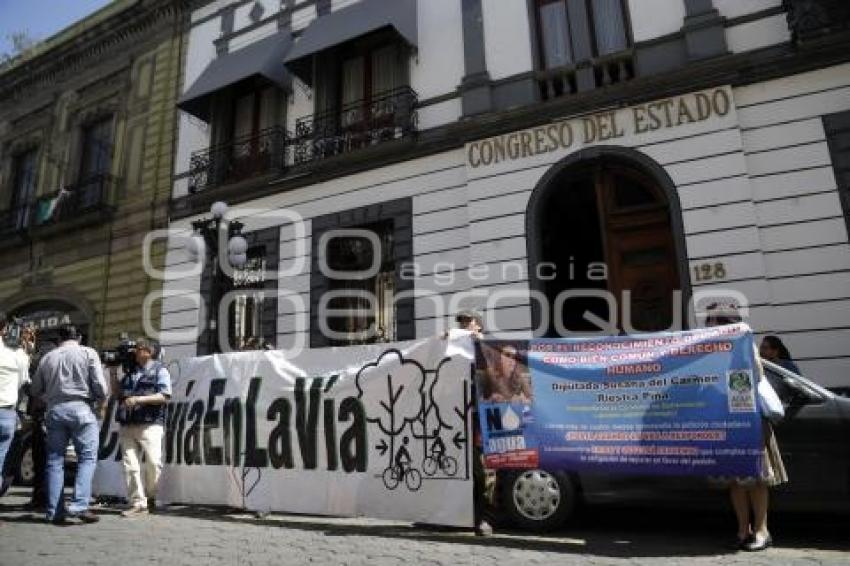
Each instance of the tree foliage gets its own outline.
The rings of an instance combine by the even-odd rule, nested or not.
[[[37,41],[26,29],[5,34],[5,38],[10,45],[10,51],[0,52],[0,64],[7,62],[12,59],[21,54],[35,45]]]

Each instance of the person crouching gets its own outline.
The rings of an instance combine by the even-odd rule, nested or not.
[[[117,419],[120,425],[119,438],[128,496],[129,508],[122,512],[122,517],[132,517],[147,514],[149,509],[155,509],[156,490],[162,467],[162,446],[167,401],[171,395],[171,376],[160,361],[154,359],[155,347],[145,339],[138,339],[136,343],[135,358],[136,368],[122,377],[119,386],[120,406],[117,413]]]

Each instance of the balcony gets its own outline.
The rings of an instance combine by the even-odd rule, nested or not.
[[[581,91],[590,90],[628,81],[635,77],[633,54],[630,50],[598,58],[585,62],[572,65],[539,71],[536,76],[542,100],[549,100],[575,94]]]
[[[112,212],[112,196],[115,180],[112,176],[103,174],[94,176],[78,183],[50,194],[38,197],[34,200],[0,212],[0,234],[5,235],[19,234],[36,231],[40,233],[51,231],[49,227],[61,225],[63,230],[70,226],[82,225],[93,220],[97,213],[107,214]]]
[[[279,127],[270,128],[259,133],[217,145],[191,155],[189,173],[189,192],[193,194],[271,174],[282,174],[292,167],[378,145],[386,142],[411,137],[417,130],[417,94],[408,86],[384,93],[367,101],[362,100],[324,112],[303,117],[296,120],[294,136]]]
[[[298,119],[295,126],[295,136],[292,141],[294,165],[335,156],[383,143],[408,137],[415,133],[417,125],[417,93],[408,87],[402,87],[382,94],[369,100],[362,100],[320,113]]]
[[[284,128],[274,127],[261,131],[255,135],[242,137],[211,147],[206,150],[193,153],[190,159],[189,181],[189,191],[195,193],[222,185],[237,183],[255,177],[284,171],[287,163],[286,156],[287,137]]]
[[[103,174],[91,177],[74,185],[51,194],[38,197],[32,205],[30,224],[34,227],[39,227],[68,222],[88,213],[97,212],[103,212],[111,210],[110,206],[112,189],[115,183],[112,176]]]
[[[783,5],[787,11],[788,24],[795,42],[802,43],[832,33],[850,29],[850,3],[846,0],[783,0]]]

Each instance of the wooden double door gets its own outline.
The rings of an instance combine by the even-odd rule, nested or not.
[[[608,291],[613,301],[607,303],[600,299],[570,299],[561,303],[561,312],[552,311],[552,317],[561,317],[566,328],[571,331],[598,330],[600,324],[587,324],[586,311],[606,321],[616,322],[616,330],[653,331],[668,329],[673,322],[674,305],[681,302],[675,292],[680,289],[679,269],[670,217],[670,206],[663,191],[652,178],[635,168],[613,164],[598,163],[565,172],[554,182],[537,215],[545,224],[542,228],[542,259],[554,265],[558,275],[544,286],[551,308],[556,307],[555,297],[563,291],[587,288]],[[551,324],[549,335],[557,334]]]

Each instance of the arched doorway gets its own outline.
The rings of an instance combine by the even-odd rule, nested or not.
[[[75,306],[65,301],[50,299],[43,299],[30,302],[17,306],[10,312],[10,316],[21,320],[25,325],[35,327],[37,334],[37,347],[39,354],[43,354],[59,344],[58,330],[63,324],[74,324],[81,334],[83,343],[91,344],[91,320],[89,315]]]
[[[679,203],[673,184],[660,166],[642,154],[627,148],[590,148],[573,155],[556,165],[545,175],[533,193],[527,212],[530,285],[548,299],[545,306],[531,302],[534,328],[540,329],[542,318],[550,321],[544,331],[548,337],[566,333],[595,333],[606,328],[610,333],[663,331],[678,323],[689,289]],[[541,317],[540,308],[549,308],[549,317]]]

